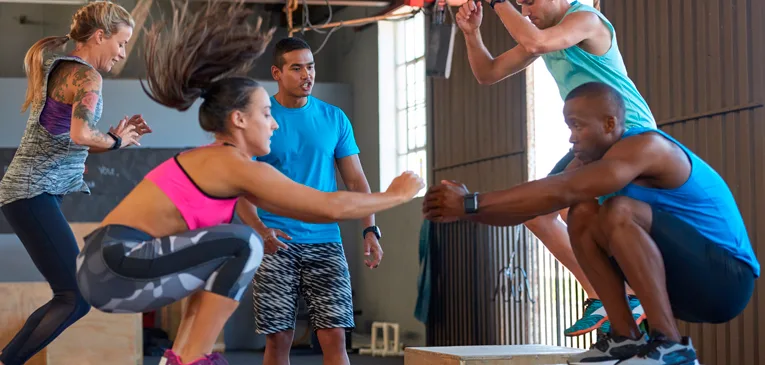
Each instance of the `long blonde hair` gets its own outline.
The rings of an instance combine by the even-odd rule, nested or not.
[[[26,111],[32,103],[45,97],[41,93],[43,85],[44,69],[44,52],[63,48],[70,39],[76,42],[86,42],[98,29],[103,30],[106,36],[110,37],[117,32],[120,25],[125,25],[133,28],[135,24],[131,14],[121,6],[109,1],[96,1],[82,7],[73,16],[69,34],[62,36],[53,36],[44,38],[36,42],[28,51],[25,56],[24,65],[28,83],[25,100],[22,106],[22,113]]]

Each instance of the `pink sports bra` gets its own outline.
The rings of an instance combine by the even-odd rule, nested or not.
[[[186,222],[188,229],[192,230],[209,227],[224,223],[230,223],[233,218],[238,197],[224,198],[211,196],[201,190],[179,163],[177,155],[167,160],[148,173],[145,178],[151,181],[161,189],[175,205]]]

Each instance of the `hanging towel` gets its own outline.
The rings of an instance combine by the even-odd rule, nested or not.
[[[427,323],[428,317],[428,312],[430,307],[431,285],[431,264],[430,259],[431,233],[431,221],[424,220],[420,230],[419,249],[419,256],[420,270],[418,280],[418,296],[414,315],[416,319],[423,323]]]

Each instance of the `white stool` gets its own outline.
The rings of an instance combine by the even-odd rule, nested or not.
[[[371,348],[363,348],[359,350],[359,354],[377,356],[404,356],[403,346],[400,341],[399,323],[377,322],[373,322],[371,332]],[[377,347],[378,343],[377,338],[378,330],[382,330],[383,344],[382,348]],[[393,341],[390,340],[390,331],[393,331]]]

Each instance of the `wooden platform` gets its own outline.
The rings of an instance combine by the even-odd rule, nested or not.
[[[62,334],[28,362],[27,365],[101,365],[107,363],[111,365],[139,365],[143,363],[142,314],[109,314],[92,309],[87,315],[66,330]],[[23,325],[29,315],[52,298],[51,290],[47,282],[0,282],[0,320],[0,349],[5,346]],[[96,223],[71,224],[79,245],[84,246],[82,237],[97,227]]]
[[[538,345],[511,345],[509,346],[461,346],[439,347],[411,347],[405,349],[405,365],[539,365],[566,364],[567,357],[585,351],[580,349],[562,347]]]
[[[70,327],[31,360],[27,365],[101,365],[106,358],[109,364],[118,365],[132,365],[141,364],[143,356],[142,341],[142,323],[140,314],[108,314],[93,309],[87,315]],[[29,315],[40,306],[52,298],[52,293],[47,283],[0,283],[0,295],[3,299],[0,303],[0,347],[4,346],[23,325]]]

